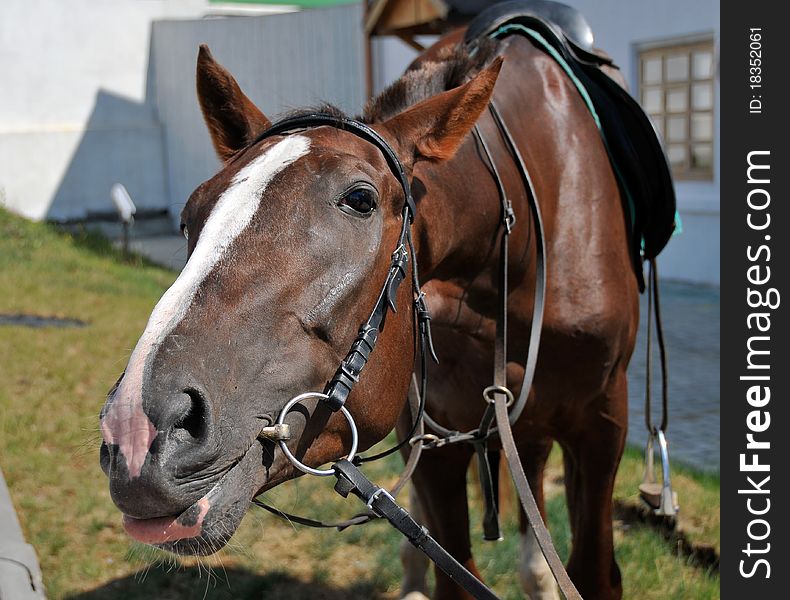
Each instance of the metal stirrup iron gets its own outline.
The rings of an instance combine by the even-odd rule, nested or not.
[[[668,444],[666,433],[668,422],[668,384],[666,356],[660,310],[656,258],[649,260],[649,271],[647,291],[648,305],[647,309],[646,354],[646,379],[645,420],[648,436],[645,452],[645,471],[643,480],[639,487],[640,498],[655,515],[672,518],[676,517],[679,507],[677,494],[672,490]],[[659,427],[655,427],[652,422],[651,394],[652,390],[652,328],[653,316],[655,316],[656,330],[660,356],[662,380],[662,419]],[[661,463],[661,482],[657,480],[654,464],[655,446],[657,442]]]

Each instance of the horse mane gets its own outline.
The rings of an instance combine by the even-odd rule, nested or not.
[[[496,54],[499,44],[493,40],[482,40],[472,54],[464,44],[444,47],[437,54],[438,60],[422,60],[418,58],[401,77],[388,86],[385,90],[368,102],[360,119],[366,123],[381,122],[393,117],[416,103],[461,85],[483,68]]]
[[[368,124],[385,121],[421,101],[461,85],[487,65],[495,57],[499,44],[493,40],[481,40],[473,54],[462,44],[446,47],[437,52],[437,60],[422,60],[418,58],[402,75],[377,96],[368,101],[361,116],[355,118],[360,121]],[[328,114],[341,118],[346,117],[345,113],[334,105],[324,103],[313,107],[298,109],[284,114],[285,118],[306,116],[316,112]]]

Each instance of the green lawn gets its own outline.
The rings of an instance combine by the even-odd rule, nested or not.
[[[227,549],[211,559],[177,561],[152,549],[132,544],[122,531],[119,514],[110,501],[105,479],[99,468],[97,416],[105,394],[118,376],[156,301],[176,275],[138,260],[128,264],[99,237],[64,235],[45,225],[31,223],[0,211],[0,313],[25,313],[81,319],[89,324],[85,328],[40,329],[0,325],[0,462],[26,534],[38,553],[50,598],[262,598],[282,600],[396,598],[400,571],[397,534],[381,522],[343,532],[317,531],[286,523],[253,508]],[[718,572],[700,567],[672,553],[674,545],[646,524],[617,521],[616,530],[617,556],[623,572],[626,599],[719,598]],[[691,543],[719,550],[719,477],[676,468],[673,478],[682,504],[681,530]],[[325,519],[352,514],[360,508],[356,500],[343,500],[332,491],[330,481],[304,478],[266,495],[276,506]],[[515,509],[504,509],[505,541],[496,543],[475,542],[478,563],[487,580],[504,599],[521,598],[515,573],[517,542]],[[616,490],[617,502],[634,506],[642,467],[640,453],[628,450],[622,464]],[[561,554],[566,558],[570,541],[561,486],[553,485],[549,501],[550,526]],[[394,481],[401,461],[395,457],[367,470],[380,483]],[[473,486],[473,538],[480,541],[478,491]],[[548,476],[553,483],[561,479],[561,461],[555,451]]]

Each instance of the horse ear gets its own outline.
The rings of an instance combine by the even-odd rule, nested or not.
[[[397,141],[407,164],[412,164],[420,160],[430,160],[437,161],[451,158],[460,147],[465,137],[471,130],[489,102],[503,61],[502,57],[497,57],[489,66],[482,70],[470,81],[456,88],[441,93],[419,103],[392,118],[384,123],[384,127]]]
[[[226,161],[238,151],[256,138],[258,134],[270,127],[271,123],[243,92],[232,75],[214,59],[207,45],[200,46],[197,59],[196,74],[197,93],[201,110],[217,154],[222,161]]]

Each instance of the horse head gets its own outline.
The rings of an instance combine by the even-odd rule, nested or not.
[[[156,305],[119,381],[109,394],[101,414],[101,466],[108,477],[112,499],[124,515],[125,529],[137,540],[182,553],[210,553],[223,546],[236,529],[254,496],[299,474],[275,443],[258,438],[262,428],[274,423],[288,400],[305,391],[321,391],[334,373],[378,297],[403,225],[404,192],[379,148],[351,132],[322,125],[260,138],[271,123],[203,46],[197,58],[197,90],[201,108],[222,168],[193,192],[182,212],[182,229],[188,240],[188,260],[182,272]],[[452,157],[488,103],[502,61],[498,59],[465,84],[418,103],[383,122],[370,124],[396,153],[408,174],[418,161],[441,161]],[[406,284],[398,293],[398,313],[389,315],[375,352],[346,405],[357,424],[361,450],[381,440],[393,428],[403,408],[413,366],[412,297]],[[320,410],[317,402],[305,402],[287,417],[292,436],[289,447],[303,463],[314,467],[339,458],[349,451],[351,433],[343,416]]]

